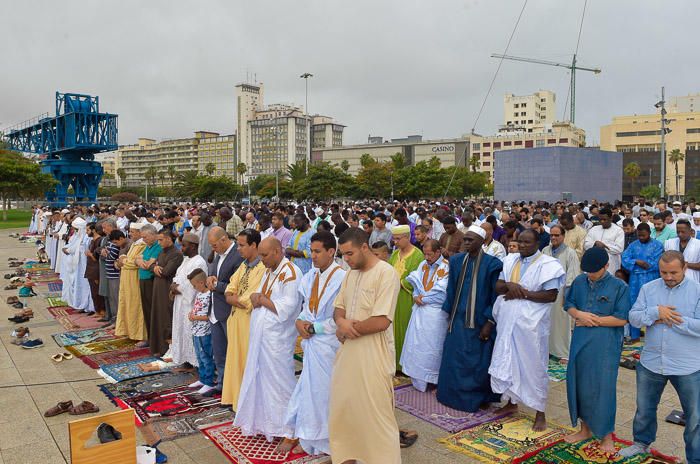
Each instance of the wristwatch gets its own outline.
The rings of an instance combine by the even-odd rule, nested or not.
[[[307,332],[310,334],[314,335],[316,333],[315,328],[313,324],[312,324],[308,327]]]

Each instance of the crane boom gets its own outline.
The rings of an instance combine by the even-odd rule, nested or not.
[[[496,58],[538,64],[564,68],[569,69],[571,73],[570,96],[571,101],[570,116],[570,121],[573,125],[575,121],[575,98],[576,72],[577,70],[592,72],[596,74],[603,72],[598,68],[592,68],[579,66],[576,64],[577,57],[574,53],[571,64],[561,63],[545,60],[536,59],[500,54],[492,54],[491,57]]]

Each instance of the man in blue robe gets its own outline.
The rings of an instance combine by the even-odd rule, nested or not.
[[[581,268],[585,273],[578,276],[572,284],[566,296],[564,308],[576,322],[571,344],[567,373],[567,398],[572,425],[576,426],[580,418],[581,430],[564,438],[567,442],[572,443],[595,437],[601,440],[599,447],[604,452],[611,453],[615,452],[613,437],[616,409],[616,385],[623,338],[623,330],[631,305],[628,286],[621,280],[607,273],[609,256],[603,248],[593,247],[585,252],[581,261]]]
[[[639,223],[637,230],[638,239],[630,244],[628,248],[622,253],[622,267],[630,273],[629,286],[630,304],[634,304],[643,285],[660,277],[659,276],[658,262],[661,255],[664,251],[664,246],[660,241],[652,239],[650,226],[646,223]],[[628,326],[630,342],[633,343],[639,341],[641,332],[638,328]]]
[[[488,372],[496,336],[495,323],[492,318],[492,307],[497,297],[495,286],[502,268],[502,261],[482,252],[482,244],[486,235],[484,229],[472,225],[466,232],[464,240],[466,252],[452,256],[449,263],[450,269],[447,291],[447,297],[443,305],[443,310],[450,314],[448,330],[444,345],[437,389],[437,398],[440,403],[455,409],[468,412],[474,412],[487,403],[500,401],[500,395],[493,393]]]

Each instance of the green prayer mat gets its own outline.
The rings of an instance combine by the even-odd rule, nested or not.
[[[548,376],[550,380],[554,382],[558,382],[566,380],[567,368],[567,364],[562,364],[559,359],[551,355],[549,359],[548,370]]]

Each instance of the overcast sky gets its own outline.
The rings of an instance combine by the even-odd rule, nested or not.
[[[55,90],[100,95],[101,111],[119,114],[119,144],[134,143],[139,136],[160,139],[190,136],[194,130],[211,130],[227,134],[235,132],[234,86],[254,75],[265,84],[265,103],[304,103],[304,84],[299,74],[313,72],[309,85],[309,111],[329,115],[346,125],[344,143],[364,143],[369,134],[392,138],[421,133],[426,138],[453,138],[470,131],[498,62],[489,55],[503,51],[524,1],[520,0],[345,0],[166,1],[160,0],[25,1],[5,2],[0,17],[0,45],[3,66],[0,75],[0,129],[47,111],[53,115]],[[577,123],[586,130],[589,144],[599,142],[599,129],[615,115],[651,112],[664,84],[670,96],[700,92],[700,65],[695,37],[700,9],[698,0],[589,0],[579,52],[580,65],[602,68],[603,74],[577,73]],[[575,46],[584,0],[529,0],[508,54],[570,62]],[[505,61],[476,129],[481,134],[492,134],[502,122],[503,93],[527,94],[542,88],[557,92],[557,115],[562,118],[570,76],[566,69]]]

